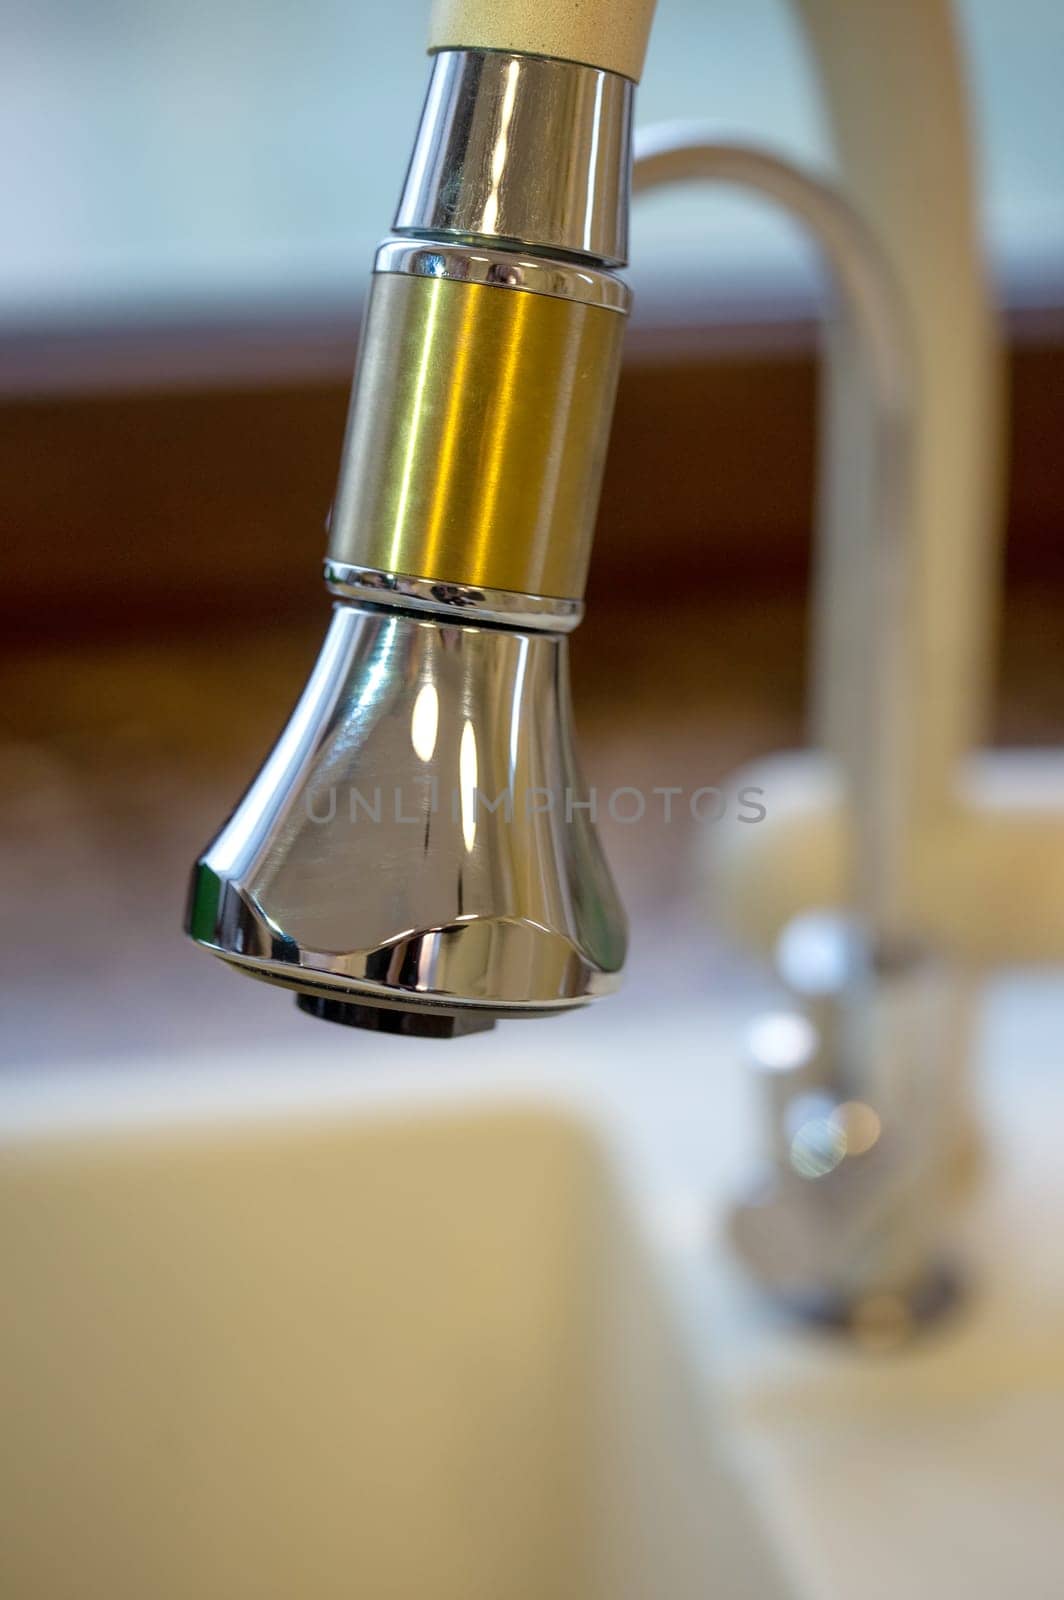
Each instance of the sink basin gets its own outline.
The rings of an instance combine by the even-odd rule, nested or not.
[[[706,1600],[773,1600],[783,1594],[758,1524],[723,1460],[668,1302],[605,1147],[577,1110],[546,1102],[389,1107],[385,1100],[278,1117],[210,1115],[61,1128],[44,1120],[9,1135],[0,1158],[0,1219],[6,1307],[0,1346],[4,1455],[0,1473],[0,1588],[8,1600],[321,1600],[359,1595],[371,1600]]]
[[[0,1589],[6,1600],[304,1599],[435,1600],[893,1600],[900,1594],[969,1600],[1058,1595],[1064,1555],[1059,1493],[1064,1461],[1064,1254],[1061,1250],[1064,985],[1010,978],[988,995],[978,1069],[987,1161],[963,1212],[968,1304],[921,1341],[892,1355],[867,1355],[776,1315],[731,1259],[722,1234],[728,1199],[748,1172],[756,1131],[737,1046],[750,1006],[710,1012],[702,1001],[660,1017],[576,1018],[518,1031],[503,1061],[491,1034],[468,1042],[456,1075],[432,1043],[373,1044],[353,1063],[345,1038],[331,1057],[192,1071],[131,1072],[8,1085],[0,1184],[6,1318],[0,1324]]]

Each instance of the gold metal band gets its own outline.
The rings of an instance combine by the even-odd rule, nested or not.
[[[577,600],[583,593],[611,420],[625,320],[616,310],[491,283],[386,273],[375,275],[366,317],[328,551],[330,561],[449,584]]]

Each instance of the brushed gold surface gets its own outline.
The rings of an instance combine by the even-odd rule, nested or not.
[[[332,560],[449,583],[578,600],[583,592],[612,414],[626,317],[615,311],[546,295],[487,285],[396,274],[376,274],[370,297],[327,553]]]

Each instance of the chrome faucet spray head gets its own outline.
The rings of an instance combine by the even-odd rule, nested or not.
[[[625,918],[602,851],[573,743],[566,633],[578,623],[630,296],[606,267],[625,260],[632,83],[616,74],[564,61],[499,52],[446,51],[438,54],[393,237],[377,255],[329,540],[325,580],[337,603],[321,654],[292,718],[250,789],[194,869],[186,927],[193,939],[251,975],[295,989],[302,1008],[324,1018],[390,1031],[447,1035],[489,1026],[500,1016],[543,1015],[581,1003],[616,986],[626,950]]]

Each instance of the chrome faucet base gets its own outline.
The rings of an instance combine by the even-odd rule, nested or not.
[[[732,1241],[748,1267],[785,1307],[811,1322],[849,1332],[866,1344],[898,1344],[952,1308],[961,1284],[942,1253],[943,1220],[965,1170],[970,1124],[960,1091],[966,994],[950,966],[916,941],[880,948],[854,920],[827,912],[797,918],[782,934],[776,962],[795,1007],[761,1017],[750,1030],[748,1064],[760,1090],[767,1140],[762,1171],[735,1206],[731,1218]]]
[[[949,1261],[931,1262],[923,1276],[903,1288],[872,1292],[854,1298],[814,1295],[779,1298],[785,1309],[798,1321],[844,1338],[872,1353],[892,1351],[930,1332],[962,1308],[965,1301],[965,1279]]]
[[[594,796],[584,785],[573,748],[566,637],[341,602],[302,698],[257,779],[194,869],[186,931],[194,940],[251,975],[316,998],[320,1016],[336,1001],[453,1015],[528,1016],[573,1007],[616,987],[625,953],[626,921],[598,840]]]

